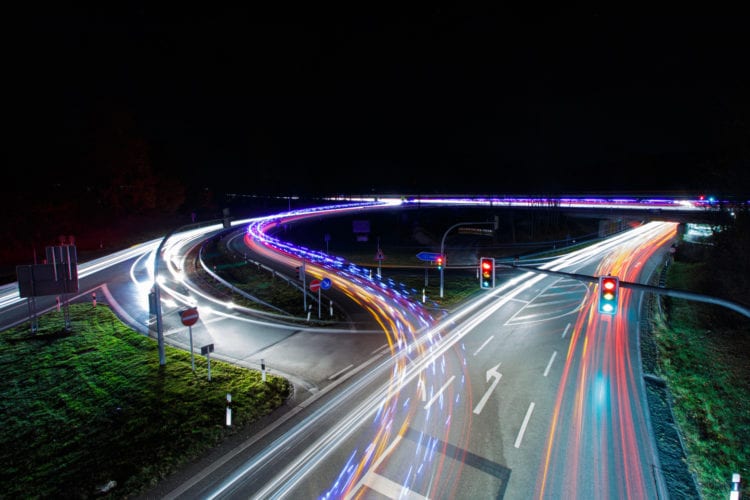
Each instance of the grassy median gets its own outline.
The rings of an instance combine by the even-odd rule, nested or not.
[[[123,498],[145,490],[249,424],[268,414],[281,405],[291,392],[287,379],[268,375],[265,384],[259,372],[211,359],[211,381],[208,381],[206,357],[195,356],[196,372],[192,371],[190,353],[166,346],[166,365],[160,365],[156,341],[124,326],[107,307],[88,304],[70,304],[68,329],[63,311],[40,316],[37,332],[32,333],[29,323],[0,333],[0,416],[0,482],[3,486],[2,498],[90,498],[107,489],[111,498]],[[227,393],[232,393],[233,425],[229,428],[225,423]]]

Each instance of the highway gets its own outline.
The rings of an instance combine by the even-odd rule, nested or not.
[[[595,285],[568,278],[522,272],[448,316],[435,317],[416,302],[327,256],[301,255],[265,232],[285,216],[235,222],[248,225],[247,250],[288,267],[303,257],[312,276],[329,276],[336,290],[367,311],[371,322],[356,322],[360,330],[323,331],[255,317],[205,294],[180,272],[187,254],[204,238],[221,231],[219,226],[175,234],[163,254],[170,272],[162,286],[166,342],[187,349],[189,331],[179,323],[179,311],[190,305],[198,307],[202,319],[190,331],[194,349],[213,342],[216,356],[257,370],[263,364],[293,381],[297,390],[291,405],[278,421],[227,455],[193,473],[190,480],[162,485],[165,498],[383,498],[545,498],[606,496],[652,498],[665,497],[649,424],[638,354],[638,316],[643,293],[622,289],[618,315],[604,317],[596,312]],[[651,222],[543,265],[547,269],[594,276],[611,273],[629,281],[645,283],[676,236],[676,223]],[[124,320],[144,334],[153,328],[147,297],[153,285],[153,255],[159,240],[80,266],[81,292],[70,300],[84,300],[96,289]],[[3,293],[3,325],[23,321],[28,306],[5,287]],[[55,307],[53,296],[36,299],[38,312]]]
[[[629,292],[622,293],[622,314],[603,318],[597,312],[591,285],[576,280],[524,273],[456,313],[425,328],[399,328],[410,320],[406,316],[383,329],[390,346],[389,357],[374,353],[365,362],[368,374],[307,411],[303,420],[263,446],[247,447],[245,462],[233,455],[233,472],[179,491],[177,497],[244,498],[294,498],[368,496],[447,498],[459,497],[528,498],[557,498],[562,490],[575,498],[608,490],[613,496],[626,494],[656,497],[663,487],[658,478],[658,461],[651,437],[638,362],[637,309]],[[545,268],[590,275],[614,273],[635,282],[654,270],[653,252],[666,252],[676,236],[676,223],[652,223],[550,263]]]

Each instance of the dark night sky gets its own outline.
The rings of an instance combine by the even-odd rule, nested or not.
[[[108,10],[20,12],[6,19],[11,28],[4,34],[12,92],[7,91],[11,177],[17,184],[65,170],[74,180],[85,176],[80,158],[93,148],[92,127],[101,128],[117,111],[133,118],[131,132],[148,141],[153,169],[175,175],[187,183],[233,192],[306,189],[324,192],[428,192],[535,193],[700,191],[706,189],[748,190],[749,116],[748,17],[738,13],[682,12],[649,15],[577,9],[531,13],[502,9],[484,11],[432,8],[364,13],[316,10],[263,13],[250,9],[193,7],[181,10],[126,6]]]

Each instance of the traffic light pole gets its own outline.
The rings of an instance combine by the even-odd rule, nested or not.
[[[747,317],[750,317],[750,309],[740,304],[723,299],[693,292],[665,288],[631,282],[619,281],[619,286],[621,287],[650,292],[652,293],[701,302],[710,303],[731,309]],[[599,278],[592,276],[554,271],[527,266],[508,264],[496,264],[496,267],[504,267],[539,273],[561,276],[593,283],[597,283]]]
[[[449,227],[445,232],[441,240],[440,253],[444,261],[443,265],[440,270],[440,298],[444,298],[444,270],[447,264],[447,259],[445,259],[445,240],[449,232],[453,229],[460,226],[471,225],[483,225],[492,224],[496,231],[498,227],[498,218],[495,216],[495,220],[491,222],[464,222],[455,224]]]

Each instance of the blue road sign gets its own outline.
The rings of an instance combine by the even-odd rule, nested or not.
[[[421,252],[416,255],[416,256],[419,260],[426,261],[435,261],[440,257],[440,253],[426,252]]]
[[[324,278],[321,280],[320,287],[325,290],[326,290],[330,288],[332,283],[331,284],[331,280],[328,278]]]

